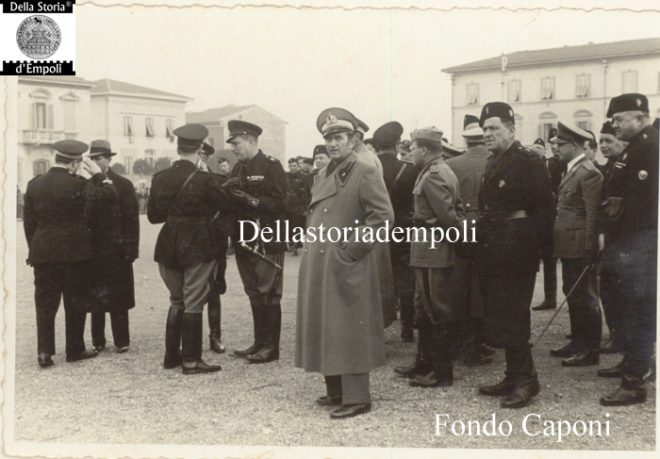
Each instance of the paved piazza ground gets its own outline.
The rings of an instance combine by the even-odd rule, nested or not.
[[[449,447],[464,448],[653,449],[655,444],[655,383],[651,383],[648,403],[631,407],[606,409],[598,404],[599,396],[616,388],[619,381],[596,378],[596,368],[562,368],[559,359],[549,358],[549,349],[563,343],[569,320],[564,309],[541,343],[533,349],[542,386],[540,394],[529,408],[507,412],[499,408],[498,400],[477,395],[477,386],[500,379],[503,369],[503,354],[499,351],[493,364],[475,369],[456,364],[454,386],[446,389],[418,389],[409,387],[406,380],[395,376],[392,369],[411,360],[416,345],[400,343],[397,322],[386,331],[388,363],[371,374],[373,410],[364,416],[342,421],[329,420],[328,409],[317,406],[313,400],[324,392],[323,377],[293,368],[296,295],[299,258],[287,256],[285,264],[281,361],[264,365],[251,365],[225,354],[218,356],[207,350],[208,340],[204,337],[204,359],[223,365],[223,371],[210,375],[183,376],[178,370],[162,370],[167,295],[152,257],[158,228],[142,217],[140,258],[135,265],[137,306],[130,314],[132,341],[129,353],[116,354],[111,347],[95,359],[76,363],[64,363],[64,316],[62,307],[57,318],[57,350],[55,366],[43,371],[37,364],[33,276],[31,268],[19,262],[17,269],[18,286],[15,393],[16,439],[39,442],[224,444],[313,446]],[[229,349],[248,345],[252,336],[249,306],[232,256],[227,266],[228,293],[223,296],[223,338]],[[533,434],[541,429],[543,421],[609,420],[610,436],[567,436],[560,443],[555,436],[526,436],[522,430],[522,419],[532,412],[541,416],[528,425]],[[445,413],[453,420],[490,420],[494,413],[498,421],[509,421],[514,428],[510,436],[471,436],[435,435],[435,415]],[[538,335],[552,312],[533,312],[533,335]],[[26,259],[26,245],[19,226],[18,260]],[[534,303],[542,299],[542,277],[538,275]],[[600,365],[613,365],[620,356],[604,356]],[[86,342],[91,345],[88,320]],[[109,320],[106,333],[111,343]]]

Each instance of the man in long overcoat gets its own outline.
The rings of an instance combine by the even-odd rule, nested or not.
[[[128,311],[135,306],[133,263],[138,257],[139,239],[139,212],[138,203],[134,187],[131,181],[119,175],[110,168],[111,157],[115,155],[111,150],[110,143],[104,140],[94,140],[91,145],[89,156],[108,177],[110,191],[104,194],[96,215],[94,219],[95,233],[94,243],[97,256],[94,266],[94,280],[92,290],[92,314],[91,318],[92,342],[98,352],[106,347],[105,330],[105,312],[110,313],[111,325],[116,352],[127,352],[130,342]]]
[[[316,401],[322,405],[342,405],[330,414],[333,419],[341,419],[370,411],[369,372],[384,363],[385,357],[378,257],[374,249],[375,243],[364,237],[357,241],[352,237],[337,243],[323,242],[319,239],[305,243],[300,268],[297,311],[295,365],[309,372],[319,372],[326,377],[327,394]],[[308,209],[307,228],[319,228],[321,223],[329,236],[329,228],[354,228],[360,234],[369,229],[376,230],[393,221],[393,212],[381,173],[374,167],[358,160],[354,152],[357,126],[352,115],[343,109],[332,109],[323,112],[316,124],[323,135],[332,161],[321,173],[312,189],[312,199]]]

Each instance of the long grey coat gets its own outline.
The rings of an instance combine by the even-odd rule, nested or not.
[[[295,366],[326,375],[365,373],[384,363],[385,357],[380,283],[377,252],[373,250],[375,244],[367,242],[329,243],[305,242],[300,268],[297,310]],[[360,161],[353,152],[326,178],[324,169],[311,189],[312,197],[308,210],[307,227],[361,227],[370,227],[375,230],[393,221],[393,212],[381,173],[374,167]]]

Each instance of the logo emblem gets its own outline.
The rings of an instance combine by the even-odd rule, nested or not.
[[[333,113],[329,113],[328,118],[327,116],[326,122],[327,124],[332,125],[337,123],[337,118]]]
[[[638,173],[638,176],[639,180],[643,181],[644,180],[648,177],[648,172],[644,170],[640,170]]]
[[[485,108],[485,113],[488,114],[489,114],[489,110],[490,106],[488,104]]]
[[[506,184],[507,183],[503,180],[500,180],[498,186],[500,187],[498,188],[503,188]]]
[[[637,106],[640,107],[642,106],[642,100],[639,98],[637,98],[636,101]]]
[[[36,59],[44,59],[53,55],[59,47],[61,42],[61,34],[60,29],[56,22],[47,16],[39,15],[34,15],[28,17],[22,21],[17,30],[16,36],[17,44],[22,53],[31,58]]]

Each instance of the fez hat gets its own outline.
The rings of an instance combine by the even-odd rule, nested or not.
[[[499,117],[503,121],[507,120],[515,123],[514,113],[512,108],[509,104],[502,102],[490,102],[485,105],[482,109],[481,115],[479,121],[479,126],[483,127],[485,121],[492,117]]]
[[[645,95],[637,93],[626,93],[612,98],[609,105],[608,111],[606,116],[609,118],[613,117],[616,113],[628,111],[640,111],[649,115],[649,108],[648,99]]]
[[[403,132],[403,127],[398,121],[392,121],[382,125],[373,132],[373,143],[376,148],[380,148],[395,145],[400,139]]]

